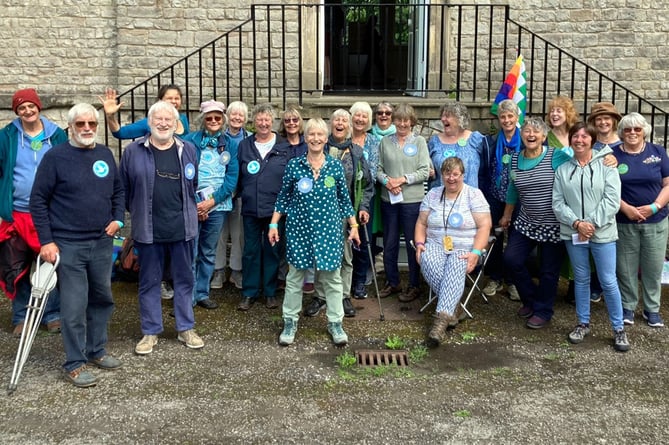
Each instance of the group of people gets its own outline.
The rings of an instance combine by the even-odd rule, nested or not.
[[[279,308],[278,292],[283,289],[281,346],[294,343],[300,315],[314,316],[326,307],[327,329],[336,346],[349,342],[342,321],[357,314],[350,298],[366,298],[370,274],[375,273],[368,251],[382,252],[386,281],[378,295],[384,299],[396,294],[403,303],[420,298],[421,273],[438,297],[435,321],[427,339],[436,345],[456,322],[466,275],[481,265],[493,228],[498,240],[486,263],[489,281],[483,292],[490,296],[506,288],[510,299],[522,302],[518,312],[529,328],[542,329],[551,320],[560,272],[566,269],[574,281],[577,324],[567,338],[577,344],[589,334],[591,293],[604,294],[617,351],[630,349],[623,325],[633,324],[640,275],[644,317],[650,326],[660,327],[660,278],[668,233],[669,159],[662,148],[648,142],[652,128],[638,112],[622,117],[611,103],[595,103],[586,123],[580,121],[570,98],[557,97],[550,103],[547,122],[532,116],[519,125],[520,111],[512,100],[498,106],[499,132],[489,137],[471,129],[467,107],[451,101],[439,110],[444,130],[427,140],[413,131],[418,119],[412,106],[355,102],[349,110],[337,109],[327,123],[318,117],[305,121],[296,107],[282,112],[278,132],[273,130],[277,114],[270,104],[257,104],[250,114],[244,102],[205,101],[200,105],[199,128],[192,132],[186,115],[180,112],[183,97],[178,85],[165,85],[144,119],[122,127],[117,118],[123,104],[111,88],[101,99],[109,128],[118,139],[135,139],[124,149],[118,168],[110,150],[97,142],[98,111],[90,104],[76,104],[68,113],[69,138],[57,125],[40,115],[42,106],[35,89],[17,90],[11,102],[17,118],[0,131],[1,200],[0,248],[25,254],[20,269],[3,263],[0,285],[13,302],[14,334],[21,334],[30,287],[27,271],[35,254],[52,263],[59,254],[59,288],[51,293],[43,320],[50,332],[62,332],[66,360],[63,366],[67,380],[80,388],[97,384],[87,365],[113,370],[122,364],[106,352],[107,324],[112,311],[111,276],[112,237],[124,226],[125,210],[130,213],[132,237],[140,265],[138,295],[142,337],[134,349],[138,355],[151,354],[163,330],[162,299],[172,298],[178,340],[194,350],[205,345],[195,330],[194,307],[217,309],[209,290],[223,286],[226,262],[231,270],[229,280],[242,291],[238,310],[247,311],[263,297],[266,308]],[[398,266],[401,235],[406,243],[409,270],[407,287],[402,288]],[[536,282],[527,264],[532,257],[540,265]],[[303,294],[314,295],[303,311]]]

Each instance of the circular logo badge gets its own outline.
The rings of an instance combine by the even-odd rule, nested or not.
[[[333,187],[335,184],[335,179],[331,176],[329,176],[324,179],[324,185],[329,188]]]
[[[509,175],[510,179],[513,181],[515,181],[516,177],[516,173],[515,171],[511,171]]]
[[[628,173],[629,169],[629,166],[626,164],[622,163],[617,166],[618,173],[622,175]]]
[[[443,154],[444,158],[456,157],[456,154],[454,150],[447,149],[449,150],[444,150]]]
[[[304,177],[298,181],[298,190],[302,193],[309,193],[313,188],[313,180],[310,178]]]
[[[511,155],[507,154],[504,154],[502,157],[502,163],[505,164],[509,164],[511,160]]]
[[[230,162],[231,156],[229,152],[225,151],[224,151],[220,154],[219,161],[221,165],[226,165]]]
[[[102,178],[106,177],[109,173],[109,167],[108,165],[105,161],[99,160],[94,163],[92,168],[93,172],[97,177]]]
[[[457,142],[460,147],[463,147],[467,145],[467,139],[461,138],[457,140]]]
[[[418,152],[418,147],[414,144],[406,144],[403,149],[404,154],[407,156],[411,157],[415,156]]]
[[[247,166],[247,170],[250,174],[254,175],[258,173],[260,169],[260,165],[258,161],[256,160],[252,160],[254,161],[249,162]]]
[[[193,179],[196,171],[194,166],[192,163],[188,163],[185,167],[184,172],[185,177],[189,180]]]
[[[203,150],[201,153],[201,158],[200,162],[207,163],[211,163],[214,159],[214,155],[211,150]]]
[[[462,226],[464,220],[462,215],[458,213],[453,213],[449,216],[448,220],[449,224],[450,225],[455,228],[460,228],[458,227]]]

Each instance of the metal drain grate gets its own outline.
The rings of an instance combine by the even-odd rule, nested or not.
[[[408,352],[404,350],[362,350],[356,352],[356,358],[358,365],[370,367],[389,365],[396,365],[401,367],[405,367],[409,365]]]

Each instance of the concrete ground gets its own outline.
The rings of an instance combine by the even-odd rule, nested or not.
[[[212,311],[196,308],[197,329],[207,344],[202,350],[192,351],[177,343],[169,301],[164,304],[165,331],[152,355],[136,356],[132,350],[141,336],[137,315],[136,284],[114,283],[116,309],[110,327],[108,350],[125,363],[118,371],[92,371],[101,379],[96,387],[79,390],[63,380],[60,368],[64,357],[59,336],[40,331],[14,394],[0,393],[0,442],[4,444],[261,444],[403,443],[410,444],[473,443],[663,443],[669,423],[667,369],[669,346],[668,330],[647,327],[640,318],[628,331],[632,349],[627,353],[614,352],[604,303],[593,304],[593,333],[582,345],[570,345],[565,338],[575,322],[574,307],[559,299],[552,323],[544,330],[530,331],[515,314],[518,306],[499,293],[487,305],[477,296],[471,305],[475,318],[461,323],[438,349],[427,350],[422,347],[434,307],[418,315],[419,302],[403,306],[393,297],[383,301],[385,320],[380,322],[377,299],[355,301],[360,316],[344,320],[351,342],[346,348],[334,348],[326,332],[324,314],[301,321],[295,345],[285,348],[276,345],[281,325],[280,312],[256,303],[247,314],[236,310],[240,292],[229,285],[212,293],[222,307]],[[388,366],[377,367],[345,366],[354,353],[372,349],[386,349],[387,338],[403,343],[413,361],[408,367]],[[9,383],[18,341],[11,336],[9,300],[0,300],[0,377],[5,386]],[[669,311],[663,310],[664,320],[669,320]]]

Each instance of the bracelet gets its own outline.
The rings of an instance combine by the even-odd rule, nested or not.
[[[271,229],[278,229],[278,224],[274,223],[275,224],[271,223],[269,225],[270,230]]]
[[[578,228],[581,222],[580,220],[576,220],[573,224],[573,226],[572,227],[577,230],[578,230]]]
[[[124,223],[122,221],[118,220],[114,221],[118,224],[119,228],[123,228],[124,227]]]
[[[381,182],[385,187],[389,181],[389,180],[388,176],[385,176]]]
[[[658,212],[658,208],[655,203],[656,202],[654,202],[650,204],[650,207],[653,214],[656,214]]]
[[[483,255],[482,254],[481,250],[477,249],[473,249],[472,248],[471,253],[473,253],[479,256],[479,257]]]

